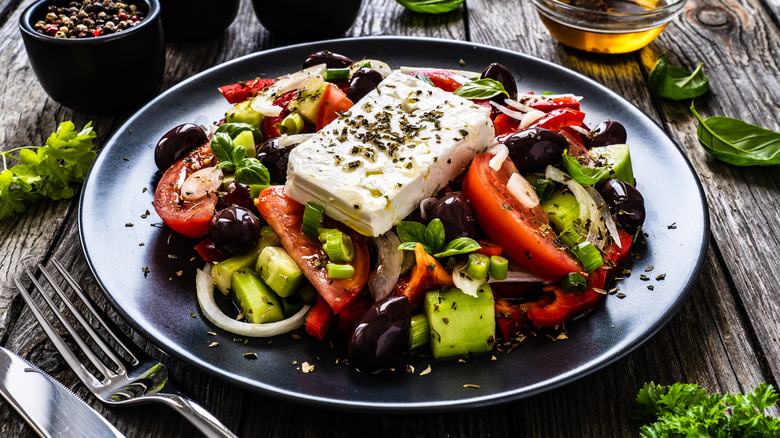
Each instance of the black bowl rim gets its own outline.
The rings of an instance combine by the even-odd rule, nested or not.
[[[155,22],[159,21],[161,7],[159,0],[137,0],[148,4],[149,8],[148,14],[139,24],[128,29],[113,34],[90,38],[57,38],[47,35],[41,34],[34,29],[31,21],[33,12],[41,6],[51,3],[55,3],[59,0],[39,0],[28,6],[21,15],[19,19],[19,26],[21,31],[29,37],[45,43],[67,45],[74,45],[87,46],[104,44],[112,41],[130,37],[137,32]]]

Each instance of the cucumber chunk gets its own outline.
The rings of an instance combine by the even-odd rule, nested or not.
[[[232,274],[239,269],[255,267],[257,259],[262,250],[266,247],[274,245],[279,245],[280,241],[269,226],[264,226],[261,230],[261,238],[256,246],[251,251],[246,254],[235,256],[218,263],[213,266],[211,270],[211,274],[217,287],[223,295],[228,295],[231,287],[232,278]]]
[[[246,123],[254,126],[259,129],[262,128],[262,123],[264,120],[264,116],[251,107],[251,99],[237,104],[226,113],[225,119],[227,123]]]
[[[299,95],[290,103],[289,108],[291,112],[297,112],[306,121],[310,123],[316,123],[317,118],[324,91],[328,84],[322,76],[315,76],[306,80],[299,88]]]
[[[476,298],[466,294],[456,288],[450,288],[437,291],[430,291],[426,293],[424,304],[425,312],[431,329],[430,342],[431,350],[435,358],[446,358],[472,354],[484,353],[492,351],[495,341],[495,310],[492,289],[485,283],[478,291]]]
[[[247,157],[254,158],[256,155],[256,147],[255,143],[254,134],[250,131],[243,131],[236,136],[233,140],[234,144],[244,148],[246,152]]]
[[[590,154],[595,162],[596,166],[606,166],[610,169],[608,173],[599,180],[595,185],[599,186],[609,178],[615,178],[626,182],[635,186],[635,183],[628,144],[614,144],[612,145],[594,147],[589,150]]]
[[[264,284],[256,274],[251,269],[239,269],[233,273],[232,278],[231,288],[234,292],[239,305],[243,311],[245,319],[251,323],[267,323],[280,321],[285,318],[284,312],[284,308],[279,297],[270,288]]]
[[[286,297],[295,293],[301,284],[304,276],[301,270],[283,248],[276,246],[266,246],[259,254],[255,267],[262,280],[275,292],[282,297]]]
[[[550,198],[540,203],[543,210],[548,214],[550,222],[550,226],[559,234],[568,228],[575,229],[579,227],[580,206],[576,198],[571,192],[567,191],[555,190],[550,197]]]

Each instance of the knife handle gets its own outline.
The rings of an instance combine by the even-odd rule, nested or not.
[[[215,417],[204,408],[188,398],[175,394],[158,393],[154,397],[173,408],[189,421],[207,437],[212,438],[239,438],[234,434]]]

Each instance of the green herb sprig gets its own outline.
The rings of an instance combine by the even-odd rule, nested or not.
[[[653,69],[650,73],[648,79],[648,83],[651,93],[656,96],[676,100],[681,100],[693,98],[703,95],[709,90],[709,80],[703,72],[703,64],[700,62],[695,71],[691,73],[680,67],[668,64],[665,53],[661,53]]]
[[[490,78],[479,79],[473,80],[464,84],[454,91],[453,94],[468,99],[487,99],[496,96],[500,94],[504,94],[509,97],[508,93],[501,82],[495,80]]]
[[[266,185],[270,184],[270,174],[266,167],[257,159],[246,156],[246,150],[242,147],[234,144],[230,136],[225,132],[216,132],[212,138],[211,143],[211,149],[220,163],[216,167],[234,172],[236,181],[249,185]]]
[[[74,185],[83,182],[97,155],[97,150],[92,141],[97,137],[89,122],[81,131],[76,132],[74,124],[69,120],[60,124],[55,132],[50,135],[44,146],[27,146],[0,152],[3,167],[0,173],[0,220],[11,217],[24,212],[28,203],[35,202],[43,198],[57,200],[71,198],[75,193]],[[15,162],[20,164],[11,166]]]
[[[412,11],[420,13],[437,14],[446,13],[458,8],[465,0],[396,0],[399,4]]]
[[[652,423],[641,426],[640,435],[644,437],[670,437],[674,436],[717,437],[759,437],[780,436],[780,419],[764,415],[763,411],[777,404],[779,396],[772,386],[762,383],[757,386],[754,392],[745,394],[710,395],[697,385],[677,383],[669,386],[662,386],[649,382],[638,392],[631,415],[636,420],[644,420],[650,417],[656,420]]]
[[[697,136],[701,145],[710,153],[718,159],[729,164],[740,166],[767,166],[780,164],[780,133],[773,131],[733,118],[717,116],[704,119],[696,111],[692,101],[690,109],[699,121],[697,129]]]
[[[398,249],[401,250],[414,250],[417,243],[421,243],[426,252],[437,258],[449,257],[454,255],[470,253],[481,248],[478,242],[468,237],[462,237],[454,239],[448,243],[445,242],[445,231],[442,222],[438,219],[434,219],[427,226],[421,223],[412,221],[402,221],[395,227],[399,238],[402,242]]]

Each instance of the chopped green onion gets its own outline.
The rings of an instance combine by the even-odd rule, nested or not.
[[[324,211],[324,207],[314,202],[309,201],[306,205],[304,210],[302,228],[303,234],[313,240],[318,240],[319,234],[319,229],[321,224]]]
[[[416,314],[411,316],[410,328],[407,339],[407,350],[414,350],[428,344],[430,340],[430,325],[425,314]]]
[[[571,273],[567,274],[562,278],[562,284],[563,292],[567,294],[576,294],[584,292],[587,288],[587,281],[581,274],[574,272]]]
[[[354,246],[350,237],[339,230],[335,229],[320,228],[319,231],[319,240],[323,245],[323,249],[331,260],[335,262],[351,262],[354,256]]]
[[[582,236],[576,231],[572,227],[568,227],[558,236],[563,244],[569,247],[574,247],[582,240]]]
[[[468,257],[468,262],[463,272],[472,279],[477,280],[486,280],[488,275],[490,260],[488,256],[476,253],[471,253]]]
[[[586,241],[578,244],[570,248],[570,250],[581,263],[587,272],[591,272],[603,265],[604,262],[601,254],[597,248],[591,243]]]
[[[361,64],[359,68],[371,68],[371,63],[370,61],[366,61]]]
[[[530,179],[529,181],[534,188],[540,201],[545,201],[549,199],[552,195],[555,188],[555,182],[554,182],[548,178],[539,178],[532,181]]]
[[[489,269],[490,277],[496,280],[504,280],[507,278],[508,270],[508,260],[501,256],[494,255],[490,257],[490,264]]]
[[[324,74],[324,80],[333,82],[332,81],[348,79],[350,74],[350,68],[340,68],[338,69],[327,69]]]
[[[303,129],[304,125],[304,121],[300,114],[296,112],[292,112],[283,119],[281,123],[281,127],[283,128],[283,133],[288,135],[292,135],[300,133]]]
[[[326,270],[328,278],[335,279],[347,279],[352,277],[354,273],[354,267],[348,264],[337,264],[328,262],[326,266]]]

